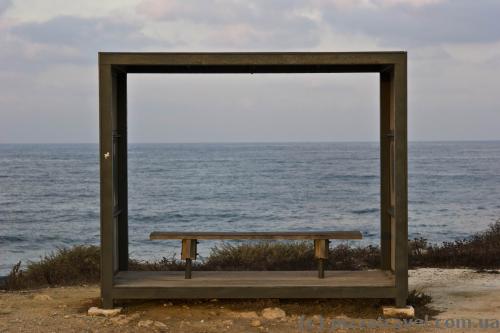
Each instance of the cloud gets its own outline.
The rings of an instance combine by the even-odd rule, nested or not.
[[[97,103],[96,69],[94,65],[85,66],[79,65],[62,64],[48,67],[44,70],[39,68],[35,71],[30,68],[23,71],[11,72],[1,69],[0,74],[0,142],[78,142],[95,140],[99,129],[96,125],[98,120]],[[28,62],[26,67],[31,67]]]
[[[12,1],[10,0],[0,0],[0,14],[1,14],[7,10],[12,4]]]
[[[499,138],[494,127],[500,122],[500,105],[495,89],[500,85],[500,24],[495,15],[500,12],[500,0],[466,1],[465,0],[298,0],[243,1],[243,0],[89,0],[83,5],[62,0],[43,2],[37,0],[12,1],[0,0],[0,141],[94,141],[97,137],[97,51],[360,51],[363,50],[407,49],[409,51],[409,125],[411,139]],[[302,124],[310,124],[311,129],[323,127],[313,124],[307,112],[301,114],[289,110],[326,108],[348,109],[361,113],[371,106],[357,103],[366,101],[366,92],[376,95],[376,88],[363,86],[360,89],[360,81],[342,81],[346,88],[321,85],[310,89],[307,85],[285,86],[281,77],[266,76],[261,91],[258,85],[251,91],[241,90],[246,83],[239,79],[217,87],[219,76],[188,77],[181,88],[177,79],[170,88],[141,83],[140,111],[158,110],[158,118],[164,117],[164,105],[176,106],[177,97],[185,96],[186,105],[182,105],[183,114],[168,124],[179,124],[171,133],[178,133],[165,138],[160,122],[144,124],[142,133],[150,134],[149,141],[185,139],[184,128],[202,133],[205,123],[213,121],[213,128],[199,136],[200,140],[216,138],[222,141],[238,138],[237,133],[247,133],[246,139],[274,133],[276,138],[298,134]],[[205,112],[208,104],[212,112],[222,112],[240,95],[247,99],[231,110],[223,118],[212,118],[210,112]],[[287,122],[288,129],[278,126],[265,126],[258,122],[270,116],[277,124]],[[320,115],[315,119],[350,119],[347,110],[345,114]],[[196,88],[200,95],[209,96],[201,103],[192,99],[192,88]],[[254,114],[238,111],[258,105],[259,111]],[[302,101],[316,100],[317,105],[302,105]],[[346,137],[333,131],[331,139]],[[216,103],[225,103],[219,111],[213,109]],[[272,105],[274,113],[267,114],[265,107]],[[245,132],[246,124],[253,124],[252,131]],[[321,102],[321,98],[331,98],[336,102]],[[168,100],[154,99],[154,96],[172,98]],[[342,125],[342,130],[351,128],[349,124]],[[216,119],[229,119],[227,124]],[[260,103],[269,94],[265,103]]]
[[[447,43],[486,43],[500,40],[500,25],[496,14],[500,12],[500,0],[485,0],[478,3],[465,0],[355,0],[268,1],[206,0],[185,1],[179,0],[166,1],[156,0],[143,0],[136,8],[138,14],[150,21],[176,23],[176,37],[187,39],[184,29],[190,33],[195,27],[199,35],[195,39],[203,48],[211,45],[216,46],[256,48],[269,47],[288,49],[310,49],[320,45],[325,25],[330,30],[343,35],[362,35],[376,40],[379,46],[399,49]]]
[[[176,20],[191,21],[218,24],[222,24],[238,22],[253,23],[268,23],[271,21],[278,22],[288,19],[292,19],[294,9],[301,7],[302,1],[295,0],[283,1],[285,0],[256,2],[246,1],[222,0],[194,0],[190,1],[176,0],[169,1],[153,0],[143,0],[137,7],[138,12],[151,18],[161,20]],[[282,15],[274,15],[279,12]]]
[[[401,5],[415,7],[419,7],[431,5],[439,3],[446,1],[447,0],[335,0],[325,1],[319,0],[320,3],[327,4],[332,4],[336,7],[341,8],[381,8]]]
[[[124,22],[120,20],[115,20],[108,18],[84,18],[73,16],[59,16],[48,21],[39,23],[26,23],[15,26],[10,30],[15,34],[33,42],[45,44],[73,46],[84,45],[93,47],[98,46],[104,47],[105,46],[118,47],[125,44],[142,44],[145,38],[140,32],[140,26],[137,24]]]
[[[142,24],[108,17],[92,18],[85,18],[73,16],[59,16],[44,22],[21,23],[10,27],[9,31],[12,35],[26,43],[31,43],[32,47],[47,56],[56,56],[52,61],[77,62],[96,62],[98,51],[121,51],[140,50],[150,45],[167,45],[167,43],[154,40],[144,35],[141,31]]]
[[[479,3],[465,0],[443,1],[427,1],[423,2],[396,0],[384,1],[356,1],[357,5],[338,5],[344,2],[322,3],[323,18],[331,25],[332,29],[347,33],[361,33],[377,39],[383,45],[401,45],[405,47],[431,45],[443,43],[462,43],[473,42],[477,43],[494,42],[500,40],[500,24],[498,18],[500,11],[500,2],[495,0],[486,0]]]
[[[178,24],[180,28],[177,32],[177,36],[184,36],[185,29],[195,26],[199,35],[195,40],[200,41],[200,45],[205,47],[209,45],[217,47],[256,48],[260,49],[264,47],[278,49],[311,48],[319,44],[321,37],[319,30],[319,22],[304,10],[303,2],[296,0],[251,2],[247,1],[215,0],[210,1],[204,0],[187,1],[175,0],[171,1],[149,0],[143,0],[137,7],[137,13],[148,20]]]

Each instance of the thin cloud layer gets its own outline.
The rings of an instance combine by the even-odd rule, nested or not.
[[[187,1],[175,0],[166,2],[159,0],[144,0],[137,7],[137,12],[146,19],[150,19],[160,23],[178,24],[181,28],[176,33],[188,39],[193,30],[187,29],[187,33],[182,29],[183,25],[194,25],[199,28],[198,33],[205,37],[205,42],[201,42],[204,47],[215,46],[253,48],[276,48],[283,49],[316,47],[319,43],[321,38],[317,21],[301,12],[303,1],[265,1],[259,2],[237,1],[207,1],[203,0]],[[194,40],[199,40],[195,35]]]
[[[500,123],[500,103],[496,91],[500,83],[500,2],[493,0],[474,1],[458,0],[280,0],[258,1],[226,0],[110,0],[105,3],[93,0],[78,5],[60,0],[47,0],[42,3],[34,0],[0,1],[0,142],[32,141],[85,142],[97,140],[97,81],[96,68],[98,51],[348,51],[407,50],[409,57],[409,126],[411,139],[477,139],[500,138],[496,124]],[[345,80],[332,86],[330,80],[307,79],[294,85],[292,98],[283,98],[284,81],[268,85],[270,96],[279,95],[279,110],[295,110],[288,129],[275,126],[275,138],[294,139],[292,128],[299,128],[303,122],[313,125],[306,109],[302,114],[297,108],[298,94],[309,89],[310,80],[325,96],[314,95],[319,110],[328,109],[336,110],[339,117],[376,111],[376,102],[370,111],[359,88],[370,89],[366,96],[372,96],[377,89],[377,84],[366,85],[354,79]],[[147,99],[131,100],[132,105],[145,104],[141,129],[158,135],[147,139],[159,141],[178,141],[187,137],[164,132],[146,111],[160,112],[173,101],[160,85],[156,88],[145,80]],[[206,78],[206,90],[198,88],[208,96],[217,96],[221,87],[231,93],[224,98],[235,101],[234,108],[248,109],[253,95],[258,96],[260,90],[250,85],[246,92],[218,84],[217,76]],[[213,132],[224,133],[230,126],[232,134],[246,131],[228,107],[217,111]],[[181,108],[188,109],[194,128],[203,128],[202,118],[194,113],[207,108],[202,101],[187,98]],[[344,130],[346,120],[335,122],[329,114],[325,119],[332,119],[331,130],[317,135],[322,139],[349,139],[334,135]],[[265,138],[264,131],[260,134],[257,118],[252,118],[256,138]],[[378,139],[353,130],[351,139]],[[362,128],[373,126],[373,118],[361,116]],[[211,138],[194,133],[192,141],[205,141]],[[183,125],[189,122],[185,116],[177,116]],[[189,96],[189,91],[184,94],[178,91],[176,96]],[[313,108],[314,104],[303,105],[307,109]],[[195,86],[194,81],[182,87]],[[67,136],[60,133],[74,133]]]
[[[95,62],[97,51],[104,50],[127,51],[132,49],[142,49],[148,46],[161,45],[169,45],[164,41],[157,41],[144,35],[141,31],[141,24],[107,17],[101,18],[86,18],[71,16],[58,16],[45,22],[37,22],[15,25],[10,29],[10,33],[14,36],[30,43],[56,50],[66,50],[64,53],[67,61],[82,62]]]
[[[10,0],[0,0],[0,14],[1,14],[8,8],[12,5],[12,1]]]
[[[339,7],[334,4],[330,6],[324,6],[324,19],[335,29],[347,32],[358,32],[378,39],[382,45],[392,45],[419,46],[431,44],[454,43],[485,43],[500,40],[500,30],[498,17],[500,12],[500,1],[488,0],[477,2],[465,0],[455,0],[451,2],[439,1],[425,1],[426,5],[416,6],[417,1],[379,1],[383,3],[391,3],[391,6],[351,6]]]

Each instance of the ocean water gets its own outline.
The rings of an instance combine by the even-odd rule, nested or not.
[[[131,257],[141,259],[155,259],[180,253],[179,241],[149,241],[148,236],[151,231],[162,230],[201,231],[254,231],[351,229],[363,231],[364,241],[349,241],[351,245],[377,244],[379,237],[379,143],[241,143],[235,144],[129,144],[129,220]],[[33,145],[21,144],[2,144],[0,148],[0,274],[6,274],[16,261],[34,260],[59,247],[99,243],[99,179],[98,148],[96,144]],[[409,237],[424,237],[434,242],[451,241],[484,229],[500,217],[500,142],[418,142],[409,144]],[[220,244],[206,241],[200,244],[200,255],[207,256],[211,248]]]

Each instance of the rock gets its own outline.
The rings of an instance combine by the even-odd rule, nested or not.
[[[383,306],[382,309],[384,317],[406,318],[413,318],[415,315],[415,311],[413,307],[412,306],[408,306],[400,308],[395,307],[391,306]]]
[[[33,299],[37,301],[51,301],[54,299],[48,295],[44,294],[38,294],[34,296]]]
[[[0,308],[0,315],[4,315],[12,313],[14,311],[10,308]]]
[[[140,318],[141,314],[139,313],[136,313],[132,314],[128,316],[127,317],[128,320],[131,321],[135,320]]]
[[[384,318],[385,322],[389,325],[393,325],[393,326],[397,325],[401,325],[401,320],[397,318]]]
[[[149,327],[153,325],[155,323],[151,320],[142,320],[138,322],[137,326],[140,327]]]
[[[236,312],[235,315],[237,317],[245,319],[257,319],[259,317],[257,313],[254,311],[249,311],[247,312]]]
[[[268,320],[272,320],[284,318],[286,317],[286,312],[281,309],[276,307],[274,308],[265,308],[262,312],[262,317],[263,317]]]
[[[90,309],[89,307],[88,314],[90,316],[96,316],[113,317],[121,313],[122,309],[122,308],[107,309],[103,309],[95,307],[91,307]]]
[[[224,325],[229,326],[233,325],[233,320],[225,320],[221,323]]]
[[[219,314],[215,311],[209,311],[209,315],[212,316],[216,316]]]
[[[348,320],[352,319],[348,316],[342,313],[342,314],[335,316],[335,319]]]
[[[261,321],[257,319],[253,319],[250,324],[253,327],[258,327],[262,325]]]
[[[167,325],[159,321],[155,321],[153,325],[156,327],[161,329],[162,328],[167,328]]]
[[[120,315],[110,319],[111,322],[118,325],[125,325],[130,321],[128,321],[126,316],[124,315]]]
[[[139,313],[135,313],[129,316],[124,315],[120,315],[116,317],[110,319],[114,324],[121,325],[126,325],[132,321],[139,319],[140,315]]]
[[[320,315],[313,315],[312,317],[312,321],[315,323],[319,323],[323,320],[324,322],[324,318]]]
[[[214,298],[216,299],[211,299],[210,302],[218,302],[218,299]]]

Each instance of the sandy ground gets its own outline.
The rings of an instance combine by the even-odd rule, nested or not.
[[[62,287],[28,291],[0,293],[0,332],[187,332],[288,332],[424,332],[500,332],[500,328],[492,327],[500,318],[500,274],[477,273],[472,270],[454,269],[419,269],[410,271],[410,289],[420,290],[434,297],[431,305],[416,308],[416,318],[428,319],[424,326],[395,328],[403,323],[399,320],[377,321],[387,327],[374,329],[359,328],[363,320],[372,319],[372,323],[381,316],[381,301],[365,300],[251,300],[239,301],[217,300],[189,301],[136,301],[124,304],[122,314],[111,318],[87,316],[89,307],[98,305],[99,290],[97,286]],[[285,311],[286,317],[267,320],[263,314],[264,308],[277,308]],[[353,326],[341,328],[333,326],[334,322],[339,325],[339,319]],[[481,319],[487,319],[488,329],[479,327]],[[469,319],[472,327],[468,328],[469,323],[460,319]],[[323,330],[320,323],[324,317]],[[466,326],[457,330],[456,326]]]

